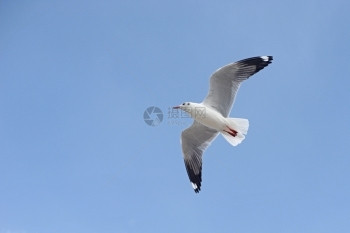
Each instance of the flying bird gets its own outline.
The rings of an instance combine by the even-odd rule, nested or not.
[[[197,193],[201,190],[202,174],[202,154],[211,143],[220,133],[232,146],[236,146],[244,140],[249,127],[249,120],[240,118],[230,118],[228,117],[234,102],[238,90],[242,82],[261,70],[272,62],[273,56],[262,56],[249,58],[232,63],[222,67],[213,73],[210,79],[210,87],[209,92],[206,97],[201,103],[185,102],[178,106],[172,107],[175,109],[180,109],[188,113],[194,120],[193,124],[182,132],[181,136],[181,140],[183,156],[188,176],[195,192]]]

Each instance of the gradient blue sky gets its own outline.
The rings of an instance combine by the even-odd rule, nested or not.
[[[34,1],[0,1],[0,233],[126,233],[185,232],[199,233],[226,232],[257,233],[319,233],[350,232],[350,76],[350,2],[345,0],[325,1],[108,1]],[[230,146],[222,137],[218,137],[206,152],[204,158],[202,193],[197,194],[193,192],[184,167],[179,140],[181,131],[191,123],[191,119],[179,118],[174,122],[168,115],[168,107],[187,101],[200,102],[207,94],[209,77],[213,71],[228,63],[256,55],[274,55],[274,61],[271,65],[244,83],[239,92],[231,116],[249,118],[250,129],[245,141],[237,147]],[[143,113],[148,106],[158,106],[164,113],[164,121],[156,127],[149,127],[143,120]]]

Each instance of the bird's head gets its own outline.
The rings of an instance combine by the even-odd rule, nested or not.
[[[173,109],[180,109],[182,110],[190,113],[192,108],[194,108],[194,106],[195,104],[191,102],[185,102],[177,106],[174,106]]]

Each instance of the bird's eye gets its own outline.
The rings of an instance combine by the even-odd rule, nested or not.
[[[187,105],[190,105],[190,103],[187,103]]]
[[[181,104],[184,105],[185,105],[185,103]]]

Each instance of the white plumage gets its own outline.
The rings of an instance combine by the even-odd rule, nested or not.
[[[254,57],[242,60],[222,67],[213,73],[210,79],[210,88],[207,97],[200,103],[186,102],[173,108],[178,108],[189,113],[194,120],[193,124],[182,132],[181,139],[182,148],[185,165],[187,172],[193,188],[196,193],[200,192],[202,179],[202,155],[205,150],[220,132],[231,145],[236,146],[244,140],[249,127],[249,120],[240,118],[227,118],[230,112],[234,102],[236,94],[242,82],[268,65],[273,60],[273,56],[262,56],[260,57]]]

